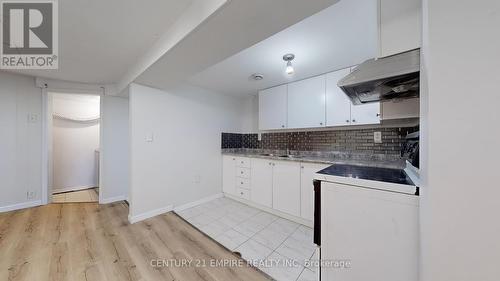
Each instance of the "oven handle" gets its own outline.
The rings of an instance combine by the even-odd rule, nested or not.
[[[318,246],[322,245],[321,244],[321,181],[319,180],[313,180],[314,192],[314,235],[313,242]]]

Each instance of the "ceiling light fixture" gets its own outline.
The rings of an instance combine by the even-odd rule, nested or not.
[[[287,62],[286,66],[286,70],[285,70],[287,74],[292,75],[294,73],[294,69],[291,61],[294,59],[295,55],[290,53],[291,54],[286,54],[283,56],[283,60]]]

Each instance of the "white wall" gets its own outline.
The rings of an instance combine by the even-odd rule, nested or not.
[[[52,192],[57,192],[89,188],[98,186],[97,178],[98,174],[97,163],[98,155],[95,151],[99,149],[99,120],[87,122],[81,122],[54,117],[52,124],[52,157],[53,165]],[[99,96],[95,95],[67,94],[53,93],[52,98],[53,104],[52,108],[54,115],[72,119],[82,120],[94,118],[98,118],[100,110],[99,101]]]
[[[240,131],[245,121],[241,113],[245,107],[245,103],[239,99],[222,95],[196,87],[185,85],[169,91],[163,91],[135,84],[131,84],[130,89],[131,182],[130,215],[132,219],[171,206],[177,206],[222,192],[221,132]],[[145,140],[150,136],[154,137],[152,143]]]
[[[5,211],[37,203],[41,197],[41,187],[42,122],[41,124],[42,100],[41,89],[35,87],[34,78],[0,72],[0,128],[1,132],[0,143],[0,211]],[[34,198],[27,199],[27,191],[36,192]],[[34,120],[30,122],[28,116],[33,114]]]
[[[421,166],[423,181],[421,196],[421,224],[422,238],[421,281],[469,281],[474,280],[495,281],[500,279],[500,185],[499,181],[500,137],[500,92],[499,88],[500,42],[499,30],[500,22],[500,1],[494,0],[472,1],[424,0],[423,11],[423,29],[421,111]]]
[[[102,133],[101,154],[102,152],[100,191],[101,203],[107,203],[127,199],[129,191],[129,172],[130,168],[129,155],[129,102],[128,98],[109,96],[103,96],[102,105],[102,110],[103,114],[101,119]],[[122,96],[128,96],[128,94],[123,94]]]

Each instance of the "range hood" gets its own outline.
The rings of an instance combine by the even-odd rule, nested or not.
[[[394,99],[401,99],[419,97],[419,80],[420,58],[420,49],[414,50],[391,56],[377,59],[371,59],[364,62],[354,69],[350,74],[343,78],[338,82],[338,86],[344,91],[355,105]]]

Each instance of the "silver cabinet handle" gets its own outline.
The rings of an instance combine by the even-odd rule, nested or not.
[[[380,117],[380,113],[377,113],[376,116],[379,117]]]
[[[239,193],[242,195],[245,193],[241,192]]]
[[[320,125],[323,125],[323,122],[320,122]]]
[[[243,174],[243,171],[242,171],[239,173]]]
[[[285,125],[280,126],[283,128],[285,128]]]
[[[346,123],[349,123],[350,121],[351,120],[346,120]]]
[[[355,118],[354,120],[353,118],[352,122],[356,122]]]

